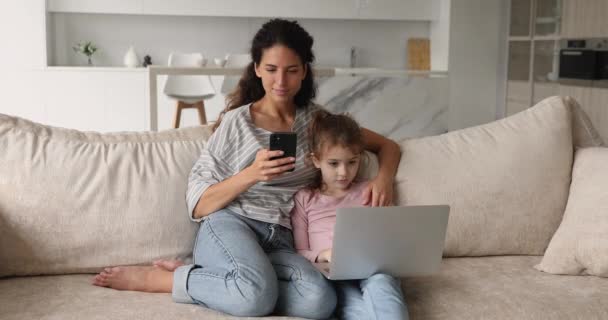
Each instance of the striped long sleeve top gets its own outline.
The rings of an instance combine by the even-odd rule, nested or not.
[[[194,208],[204,192],[212,185],[222,181],[238,173],[252,164],[258,150],[269,147],[269,139],[271,132],[261,128],[256,127],[251,118],[250,104],[231,110],[225,114],[219,126],[209,139],[206,147],[192,169],[189,176],[186,199],[190,217],[194,222],[203,220],[193,218]],[[297,191],[311,182],[315,175],[317,169],[306,164],[304,160],[309,151],[308,142],[308,128],[313,112],[319,109],[315,104],[301,108],[296,108],[296,114],[292,129],[297,135],[296,166],[294,172],[287,172],[280,177],[267,182],[259,182],[233,200],[226,208],[241,215],[257,220],[272,223],[277,223],[291,229],[290,212],[293,207],[293,196]]]

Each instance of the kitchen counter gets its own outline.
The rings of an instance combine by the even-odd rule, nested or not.
[[[369,68],[341,68],[321,67],[314,69],[316,76],[330,76],[353,75],[394,76],[447,76],[447,71],[436,70],[426,71],[413,70],[395,69]],[[241,75],[243,68],[201,67],[188,68],[180,67],[174,67],[153,65],[148,67],[149,72],[153,75]]]
[[[364,91],[371,89],[377,89],[378,86],[388,86],[389,87],[396,86],[398,90],[390,89],[391,94],[402,91],[405,86],[412,87],[411,79],[418,78],[428,79],[433,78],[447,78],[447,71],[418,71],[399,69],[363,68],[335,68],[322,67],[314,69],[315,75],[318,79],[321,92],[324,86],[332,87],[331,91],[346,89],[345,84],[347,83],[352,86],[348,91],[358,90],[363,86],[372,86]],[[153,65],[147,68],[148,72],[149,91],[149,111],[150,129],[154,131],[158,130],[158,83],[157,79],[159,75],[194,75],[227,76],[227,78],[239,77],[243,73],[243,68],[197,67],[173,67]],[[441,108],[438,112],[443,112],[447,107],[442,101]],[[336,101],[335,99],[328,99],[328,101],[318,101],[324,103],[329,103],[329,100]],[[336,80],[341,77],[345,80]],[[429,87],[425,85],[424,88]]]

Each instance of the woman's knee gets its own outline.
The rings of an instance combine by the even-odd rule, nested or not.
[[[290,315],[314,319],[319,319],[328,318],[332,313],[336,307],[337,299],[336,292],[331,282],[326,279],[311,263],[302,256],[289,252],[278,251],[271,254],[271,259],[274,264],[275,270],[279,279],[289,283],[290,290],[287,299],[284,304],[288,305]]]
[[[316,319],[324,319],[329,318],[336,308],[337,302],[337,296],[336,291],[331,282],[326,279],[322,276],[318,277],[311,277],[304,279],[296,280],[296,284],[301,288],[306,288],[307,294],[301,297],[301,298],[297,303],[302,311],[302,316],[307,318]]]
[[[243,294],[238,298],[236,300],[231,309],[226,311],[229,313],[236,316],[247,317],[256,317],[268,315],[272,313],[275,307],[278,296],[278,289],[275,285],[274,287],[258,288],[243,288]]]
[[[256,274],[251,274],[246,271],[239,271],[236,275],[233,281],[235,288],[231,297],[225,297],[225,304],[221,307],[222,311],[236,316],[249,317],[263,316],[272,313],[275,307],[278,297],[278,282],[274,273],[262,277],[256,271]]]
[[[331,285],[320,287],[319,295],[311,302],[309,306],[313,312],[312,317],[310,318],[319,319],[325,319],[329,318],[334,311],[336,307],[337,303],[337,295],[335,289]]]

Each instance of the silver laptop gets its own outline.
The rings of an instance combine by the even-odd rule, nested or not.
[[[385,273],[397,277],[406,277],[432,274],[438,271],[442,257],[449,212],[449,205],[433,205],[431,206],[378,207],[338,208],[334,233],[332,254],[330,263],[316,263],[315,266],[329,279],[335,280],[358,279],[364,279],[376,273]]]

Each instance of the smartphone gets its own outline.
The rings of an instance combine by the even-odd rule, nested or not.
[[[272,150],[281,150],[284,152],[283,156],[278,157],[274,157],[269,160],[277,159],[285,157],[296,157],[297,139],[297,134],[293,132],[275,132],[270,134],[269,149]],[[291,169],[286,171],[294,171],[295,167]]]

